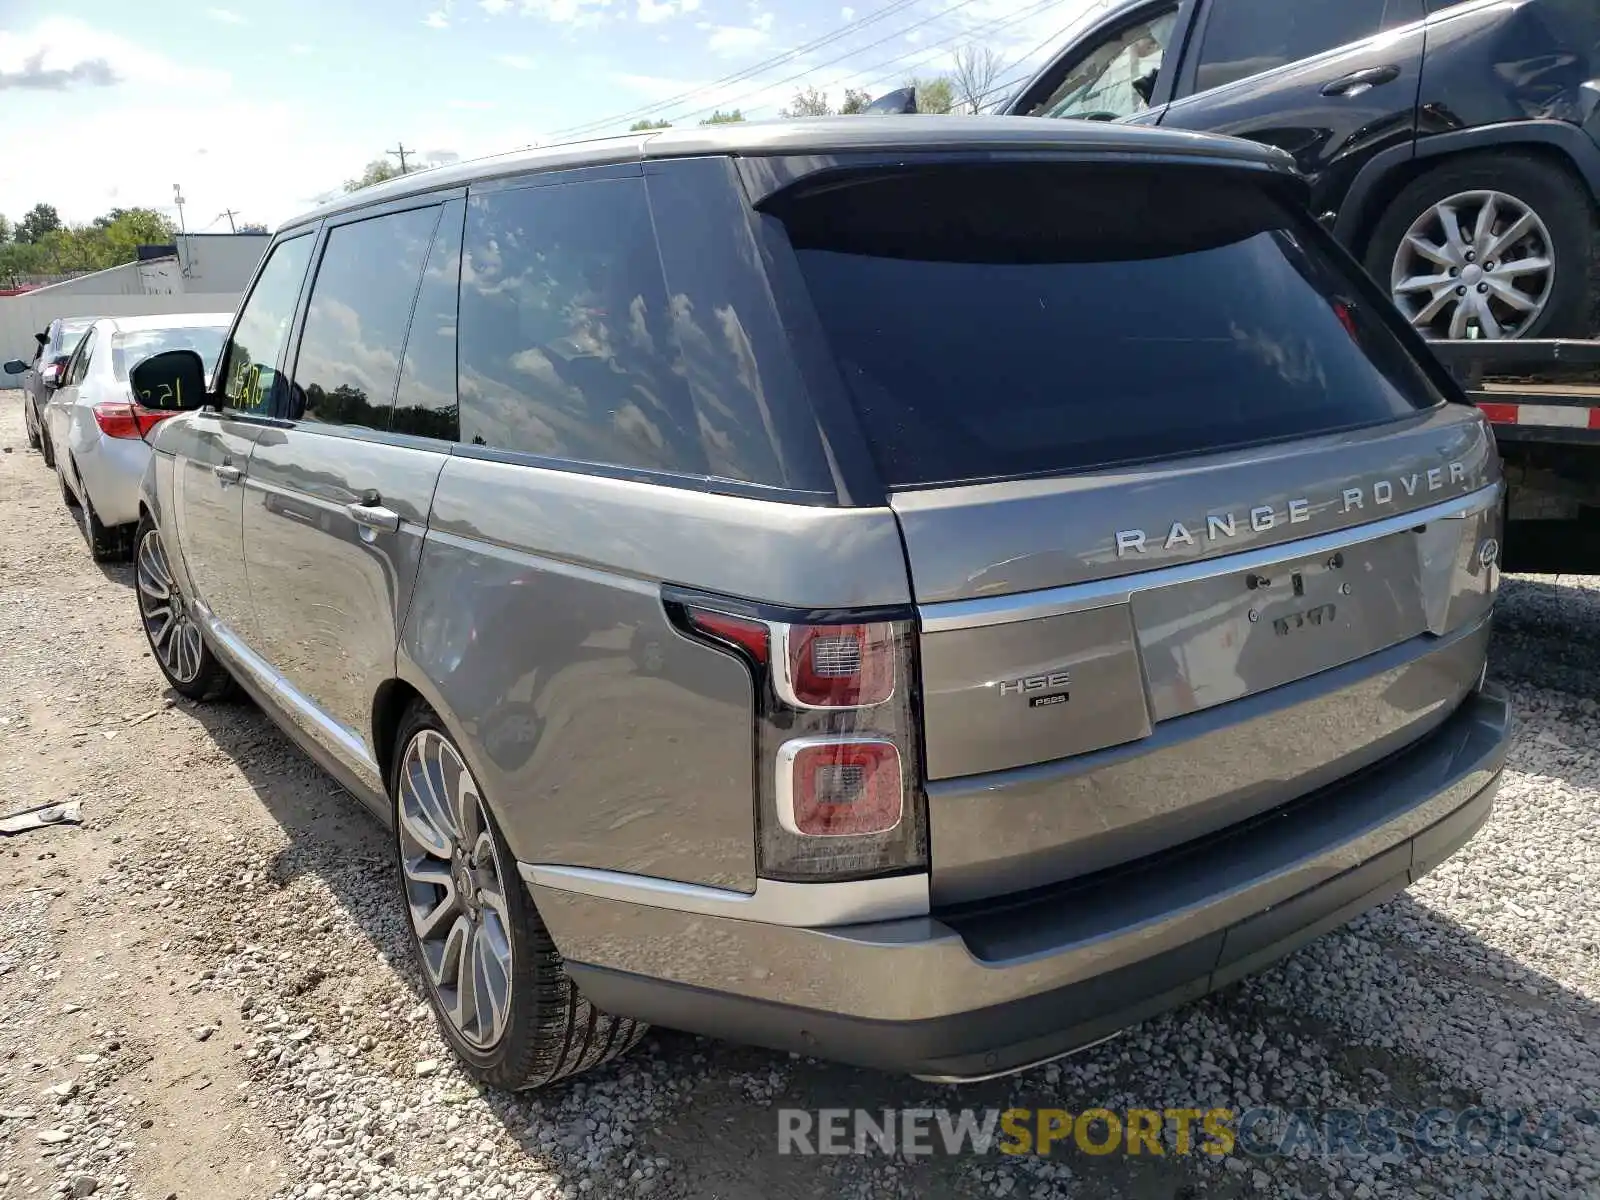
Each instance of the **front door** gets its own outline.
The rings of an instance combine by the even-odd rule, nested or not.
[[[271,425],[271,414],[283,387],[279,369],[315,238],[309,233],[279,243],[270,253],[253,286],[217,365],[216,409],[198,413],[186,422],[175,449],[175,515],[184,568],[196,596],[225,628],[253,648],[256,632],[242,546],[243,499],[249,484],[249,459],[256,439]]]
[[[251,490],[244,512],[245,564],[254,592],[258,649],[292,691],[289,714],[307,734],[381,795],[384,775],[372,737],[372,704],[381,684],[394,676],[396,643],[412,590],[435,485],[455,437],[455,307],[464,200],[428,197],[426,205],[330,225],[308,299],[293,368],[287,420],[258,438],[250,464]]]
[[[1176,81],[1176,98],[1159,118],[1162,126],[1233,135],[1272,145],[1291,153],[1312,184],[1312,212],[1336,210],[1359,169],[1378,152],[1414,141],[1424,45],[1423,0],[1326,0],[1316,3],[1286,3],[1282,0],[1210,0],[1199,13]]]

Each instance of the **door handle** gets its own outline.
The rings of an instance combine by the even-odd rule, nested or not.
[[[215,466],[213,470],[216,477],[221,481],[224,486],[237,482],[244,476],[240,468],[225,464]]]
[[[377,504],[351,503],[346,510],[352,519],[359,525],[372,530],[384,532],[397,532],[401,519],[396,512]]]
[[[1375,87],[1395,81],[1401,74],[1400,65],[1389,64],[1356,71],[1328,83],[1320,89],[1323,96],[1352,96],[1359,95]]]

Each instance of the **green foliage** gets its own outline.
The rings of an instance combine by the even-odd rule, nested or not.
[[[62,223],[56,209],[50,205],[41,203],[34,206],[16,226],[16,238],[19,242],[36,243],[40,241],[48,234],[62,229]]]
[[[911,78],[905,86],[914,86],[917,90],[917,107],[919,113],[940,115],[950,113],[955,106],[954,90],[950,79],[941,76],[928,79]]]
[[[64,226],[52,205],[36,205],[16,226],[16,241],[0,240],[0,280],[19,275],[46,274],[101,270],[136,260],[137,246],[170,244],[176,231],[166,216],[148,209],[114,209],[83,226]]]
[[[819,92],[815,87],[811,86],[802,91],[797,91],[790,105],[780,111],[780,117],[787,119],[833,115],[833,110],[829,107],[826,93]]]
[[[871,102],[871,96],[864,91],[847,87],[845,97],[839,111],[841,115],[856,115],[864,112]]]
[[[386,157],[369,161],[359,177],[344,182],[344,191],[348,193],[396,178],[403,174],[399,166],[391,162]]]
[[[664,120],[654,120],[645,119],[634,122],[629,128],[630,132],[650,131],[671,128],[671,122]]]
[[[733,123],[741,123],[746,120],[740,109],[735,108],[725,112],[719,109],[713,112],[711,116],[703,120],[698,124],[705,126]]]

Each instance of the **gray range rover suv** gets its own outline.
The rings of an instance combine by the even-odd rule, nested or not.
[[[940,1079],[984,1078],[1063,1054],[1237,978],[1406,887],[1486,821],[1509,739],[1507,700],[1482,679],[1498,572],[1500,468],[1490,431],[1359,267],[1310,221],[1289,159],[1260,145],[1170,131],[1006,119],[856,118],[631,135],[418,173],[343,198],[279,230],[239,312],[209,396],[193,355],[161,354],[133,372],[144,405],[195,409],[157,425],[137,554],[137,602],[157,660],[180,693],[212,698],[236,681],[343,785],[394,826],[398,884],[443,1033],[482,1080],[533,1087],[607,1060],[650,1022]]]

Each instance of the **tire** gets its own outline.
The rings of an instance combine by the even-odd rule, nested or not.
[[[154,659],[175,691],[192,700],[204,702],[223,699],[234,691],[234,679],[209,648],[175,581],[158,530],[147,516],[139,524],[134,543],[135,591],[140,616]]]
[[[100,521],[85,484],[81,504],[81,522],[92,559],[97,562],[124,561],[128,556],[127,540],[121,531],[107,527]]]
[[[498,825],[452,738],[432,710],[418,701],[403,716],[394,742],[398,748],[390,772],[400,893],[407,915],[414,957],[441,1032],[470,1075],[483,1083],[509,1090],[531,1089],[585,1071],[624,1053],[639,1041],[648,1026],[635,1020],[607,1015],[592,1007],[565,972],[561,955],[521,882]],[[453,981],[460,979],[469,951],[486,1000],[487,1013],[465,1002]],[[481,899],[462,903],[468,893]]]
[[[1574,175],[1547,160],[1530,154],[1511,151],[1460,156],[1432,169],[1402,188],[1377,221],[1363,257],[1367,270],[1394,298],[1404,314],[1429,338],[1451,336],[1450,318],[1462,305],[1492,304],[1491,317],[1502,332],[1480,323],[1478,336],[1526,338],[1589,337],[1589,285],[1595,245],[1595,213],[1586,188]],[[1455,198],[1458,218],[1475,223],[1484,214],[1483,195],[1497,193],[1495,229],[1503,234],[1523,209],[1535,215],[1534,230],[1503,250],[1502,262],[1551,261],[1553,278],[1546,281],[1542,272],[1504,276],[1504,266],[1486,282],[1477,275],[1452,286],[1449,265],[1431,262],[1402,243],[1416,226],[1426,241],[1452,258],[1442,224],[1432,216],[1435,206]],[[1539,298],[1541,306],[1533,317],[1499,298],[1508,290]],[[1397,291],[1402,279],[1426,276],[1441,280],[1440,286]],[[1418,320],[1443,291],[1441,312],[1426,323]],[[1494,261],[1484,254],[1454,268],[1461,273]],[[1479,241],[1474,250],[1490,250],[1491,243]],[[1471,286],[1464,300],[1455,288]]]
[[[41,440],[37,424],[35,419],[37,414],[31,397],[25,397],[23,402],[26,406],[25,423],[29,448],[37,451],[41,450]]]
[[[50,436],[47,429],[41,421],[40,428],[40,449],[43,456],[44,464],[47,468],[54,468],[55,464]]]
[[[58,462],[54,466],[63,503],[70,509],[78,506],[78,499],[66,482],[65,470]]]

